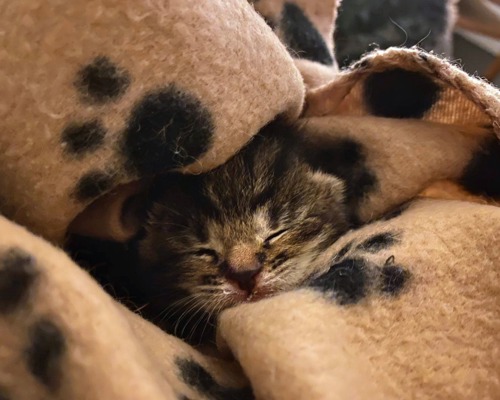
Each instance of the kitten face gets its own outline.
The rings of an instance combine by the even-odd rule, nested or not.
[[[299,143],[289,131],[265,132],[226,164],[207,174],[196,176],[170,174],[159,178],[155,185],[154,202],[150,210],[144,234],[136,245],[141,266],[136,278],[154,314],[154,321],[181,337],[192,338],[202,335],[222,309],[247,301],[254,301],[297,286],[312,274],[315,260],[343,233],[349,229],[348,212],[343,200],[343,183],[333,176],[314,171],[301,159]]]

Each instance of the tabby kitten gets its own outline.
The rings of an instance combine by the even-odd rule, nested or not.
[[[147,317],[168,331],[193,342],[198,342],[212,334],[217,315],[224,309],[244,302],[255,301],[298,286],[310,276],[312,263],[342,234],[352,227],[352,209],[345,195],[344,181],[336,176],[319,171],[311,165],[311,155],[306,152],[307,145],[298,130],[282,123],[273,123],[261,131],[243,150],[222,166],[203,175],[168,174],[158,177],[151,195],[151,202],[143,231],[133,244],[134,254],[130,276],[134,289],[148,305],[144,310]]]

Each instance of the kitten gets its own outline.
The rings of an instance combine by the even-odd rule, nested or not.
[[[148,305],[144,311],[150,319],[168,331],[193,342],[198,342],[212,334],[217,315],[224,309],[243,302],[254,301],[297,287],[311,275],[313,264],[338,237],[354,225],[352,203],[346,200],[344,181],[336,176],[322,172],[311,166],[307,143],[296,128],[277,122],[263,129],[244,149],[222,166],[203,175],[184,175],[173,173],[158,177],[151,193],[151,201],[143,231],[131,246],[135,254],[129,271],[134,290]]]
[[[70,250],[79,265],[90,266],[90,272],[115,297],[141,307],[142,315],[168,332],[197,344],[212,339],[217,317],[222,310],[241,303],[255,301],[298,287],[328,266],[330,246],[348,230],[358,225],[357,211],[364,194],[376,186],[376,180],[366,168],[363,150],[359,144],[349,139],[332,138],[325,142],[313,142],[310,134],[304,135],[298,127],[277,121],[262,129],[250,143],[223,165],[203,175],[186,175],[170,173],[157,177],[147,198],[141,232],[126,245],[85,238],[73,238]]]

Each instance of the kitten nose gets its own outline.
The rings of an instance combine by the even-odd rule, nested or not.
[[[263,265],[257,254],[257,250],[254,246],[246,244],[240,244],[233,247],[229,253],[227,260],[228,264],[225,273],[225,277],[229,280],[235,282],[241,289],[247,291],[249,294],[253,290],[256,284],[256,278],[262,269]]]
[[[261,265],[259,265],[254,269],[239,271],[235,270],[230,267],[226,270],[225,277],[230,281],[236,282],[239,288],[249,293],[252,292],[256,285],[256,279],[255,279],[262,269]]]

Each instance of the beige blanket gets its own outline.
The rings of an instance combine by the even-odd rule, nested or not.
[[[369,54],[346,71],[337,71],[332,40],[337,4],[331,0],[259,0],[249,4],[240,0],[76,0],[72,1],[0,0],[0,238],[0,399],[308,399],[496,399],[500,394],[500,289],[500,211],[495,205],[500,197],[500,91],[434,55],[415,50],[392,49]],[[69,231],[124,241],[133,233],[134,223],[123,219],[122,209],[150,176],[173,168],[196,174],[222,164],[277,114],[300,122],[320,146],[348,137],[361,145],[360,168],[374,179],[361,187],[363,228],[348,233],[324,253],[324,274],[297,290],[223,312],[218,329],[218,350],[206,353],[164,333],[107,295],[61,248]]]

